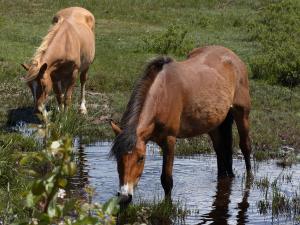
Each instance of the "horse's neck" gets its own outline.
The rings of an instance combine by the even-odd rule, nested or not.
[[[138,136],[142,136],[144,140],[148,140],[152,135],[154,131],[155,127],[155,118],[157,114],[158,110],[158,106],[159,108],[160,106],[158,101],[161,96],[161,92],[157,88],[156,82],[155,84],[154,82],[154,86],[150,88],[148,95],[145,100],[142,111],[141,110],[137,127],[137,134]]]

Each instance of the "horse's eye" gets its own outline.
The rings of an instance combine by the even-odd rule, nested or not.
[[[145,157],[146,156],[140,156],[138,159],[137,163],[142,163],[144,161]]]

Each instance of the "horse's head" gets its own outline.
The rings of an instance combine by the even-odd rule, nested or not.
[[[120,190],[118,194],[120,198],[120,202],[126,204],[131,202],[133,194],[134,188],[137,184],[142,174],[144,167],[145,160],[146,146],[144,141],[138,139],[135,134],[131,134],[123,130],[111,121],[112,128],[116,135],[116,138],[112,149],[112,153],[115,157],[117,161],[117,167],[119,178]]]
[[[49,76],[46,75],[47,65],[45,62],[42,66],[38,66],[38,64],[34,63],[33,63],[29,65],[25,64],[21,64],[23,67],[27,72],[27,74],[21,79],[25,82],[26,82],[30,89],[32,93],[34,101],[34,112],[39,113],[45,114],[46,112],[45,106],[44,104],[51,89],[52,83]]]

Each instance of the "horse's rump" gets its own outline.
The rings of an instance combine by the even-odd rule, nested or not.
[[[69,19],[74,20],[78,23],[86,24],[94,33],[95,25],[95,19],[92,13],[91,13],[87,10],[83,8],[77,7],[70,7],[61,10],[57,12],[55,16],[53,17],[52,22],[54,24],[56,23],[62,19]]]

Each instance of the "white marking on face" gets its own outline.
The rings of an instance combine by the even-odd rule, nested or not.
[[[130,184],[126,183],[125,185],[121,186],[120,190],[120,194],[123,195],[127,195],[125,196],[132,195],[133,197],[133,184],[129,183]]]

